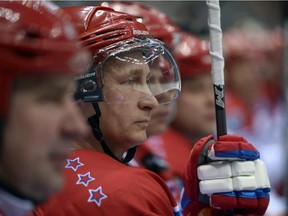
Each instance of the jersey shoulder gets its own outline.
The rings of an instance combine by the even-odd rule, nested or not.
[[[38,207],[35,215],[55,215],[55,213],[60,216],[68,215],[72,216],[85,215],[113,215],[116,211],[118,215],[125,215],[129,216],[136,215],[173,215],[173,209],[175,202],[171,194],[164,181],[157,175],[147,170],[139,168],[127,166],[102,153],[91,151],[82,151],[75,151],[73,155],[67,160],[67,164],[65,168],[66,185],[63,190],[44,205]]]

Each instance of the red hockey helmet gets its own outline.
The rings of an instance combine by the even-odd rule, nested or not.
[[[231,28],[223,33],[223,52],[225,60],[225,65],[226,67],[241,59],[245,60],[256,61],[263,59],[266,48],[271,44],[267,40],[267,33],[263,30],[239,29],[241,28]]]
[[[116,1],[118,2],[103,2],[102,5],[108,6],[113,8],[114,10],[123,12],[128,13],[136,17],[139,22],[142,22],[147,28],[152,36],[164,42],[165,42],[168,47],[171,47],[173,39],[173,34],[180,31],[180,28],[169,19],[166,14],[150,6],[144,4],[132,2],[122,2]]]
[[[150,70],[151,77],[165,77],[165,79],[161,79],[154,83],[148,79],[149,88],[154,96],[169,92],[170,97],[165,97],[167,101],[158,101],[164,103],[176,98],[180,90],[180,78],[177,66],[174,59],[169,51],[165,48],[164,43],[151,37],[144,24],[138,22],[134,16],[121,12],[116,11],[111,8],[102,6],[74,6],[63,8],[72,18],[73,22],[77,28],[83,45],[91,50],[94,56],[93,66],[89,74],[76,77],[75,79],[78,80],[79,87],[75,97],[87,102],[98,102],[102,101],[111,102],[120,102],[123,100],[126,102],[131,99],[130,94],[120,95],[116,98],[111,98],[101,89],[104,87],[111,88],[105,81],[105,76],[104,69],[108,64],[107,62],[113,59],[119,63],[136,67],[142,64],[155,68],[155,65],[160,70]],[[134,90],[141,91],[138,85],[130,85]],[[164,62],[166,63],[165,68],[160,65]],[[138,51],[138,57],[132,56]],[[116,92],[120,94],[121,90]],[[166,76],[168,74],[171,76]]]
[[[211,71],[211,58],[209,50],[209,42],[205,41],[186,32],[183,32],[179,34],[178,33],[172,49],[172,50],[178,64],[182,80],[199,74],[210,73]]]
[[[111,8],[99,6],[73,6],[64,8],[62,9],[72,17],[72,21],[75,25],[80,35],[80,39],[85,47],[89,48],[93,53],[97,52],[101,49],[107,46],[115,43],[121,41],[141,35],[149,35],[149,33],[145,26],[135,20],[133,16],[123,13],[116,12]]]
[[[50,2],[30,1],[0,1],[0,54],[1,58],[0,65],[0,84],[1,88],[0,95],[0,116],[7,116],[8,107],[12,84],[16,78],[20,78],[26,76],[46,76],[50,74],[61,74],[65,73],[78,74],[85,72],[85,65],[90,61],[88,51],[83,49],[77,38],[76,32],[69,20],[69,16],[65,15],[62,11],[54,12],[56,6]]]

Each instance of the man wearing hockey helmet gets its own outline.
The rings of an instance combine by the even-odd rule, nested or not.
[[[59,190],[63,184],[63,178],[62,171],[69,151],[69,147],[74,139],[84,135],[88,129],[82,115],[75,104],[72,95],[74,87],[73,76],[85,72],[85,66],[90,60],[89,52],[84,50],[79,42],[75,31],[67,16],[62,11],[52,12],[56,7],[52,3],[20,1],[0,1],[0,84],[1,88],[0,95],[0,191],[0,215],[11,216],[27,215],[33,208],[35,203],[43,202],[53,193]]]
[[[80,106],[91,127],[91,135],[76,144],[76,149],[66,165],[66,172],[67,184],[63,191],[52,199],[46,205],[41,206],[35,211],[35,215],[111,215],[115,214],[122,215],[172,215],[180,213],[171,193],[163,180],[155,174],[147,170],[128,166],[124,164],[134,157],[136,146],[144,142],[147,138],[146,129],[153,109],[160,103],[168,103],[177,98],[180,90],[180,79],[178,69],[170,52],[164,47],[162,42],[149,36],[147,29],[132,16],[125,13],[117,12],[110,8],[98,6],[77,6],[63,9],[72,16],[73,21],[78,28],[83,45],[89,48],[94,55],[93,66],[89,74],[78,76],[74,79],[79,83],[75,98],[81,99]]]

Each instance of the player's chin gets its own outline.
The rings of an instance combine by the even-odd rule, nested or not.
[[[53,182],[53,186],[51,187],[51,191],[52,193],[57,192],[62,189],[63,185],[64,187],[65,179],[63,173],[63,172],[59,173],[56,173],[55,176],[54,180],[51,182]]]
[[[63,175],[59,173],[51,172],[51,170],[47,170],[46,175],[42,175],[42,179],[40,184],[40,182],[38,182],[37,192],[33,193],[33,199],[38,203],[43,203],[47,201],[50,196],[60,191],[63,187],[65,182],[64,177]]]
[[[54,171],[53,173],[53,170],[50,174],[48,186],[47,190],[48,192],[48,196],[61,190],[64,185],[65,181],[65,178],[63,172]]]
[[[65,149],[63,150],[51,151],[48,156],[49,158],[50,163],[51,167],[51,170],[55,172],[56,173],[62,173],[63,170],[67,162],[67,159],[69,155],[69,151]]]
[[[56,153],[54,152],[49,155],[49,167],[47,171],[47,181],[49,178],[50,185],[50,191],[52,192],[56,192],[61,189],[64,184],[64,169],[67,162],[67,160],[68,154],[64,153],[60,153],[58,152]]]
[[[138,131],[134,133],[133,132],[133,136],[131,133],[131,142],[132,142],[134,146],[139,145],[143,143],[147,140],[147,135],[146,130],[140,130],[142,131]]]

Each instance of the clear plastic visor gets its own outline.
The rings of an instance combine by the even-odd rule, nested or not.
[[[168,103],[178,97],[181,87],[178,68],[170,52],[164,47],[162,42],[147,37],[146,39],[136,43],[122,45],[120,49],[113,49],[112,51],[108,49],[102,51],[108,56],[94,70],[85,82],[88,88],[82,87],[81,91],[86,93],[82,97],[83,101],[92,102],[125,103],[156,98],[159,104]],[[97,86],[92,85],[98,85],[98,91]]]

